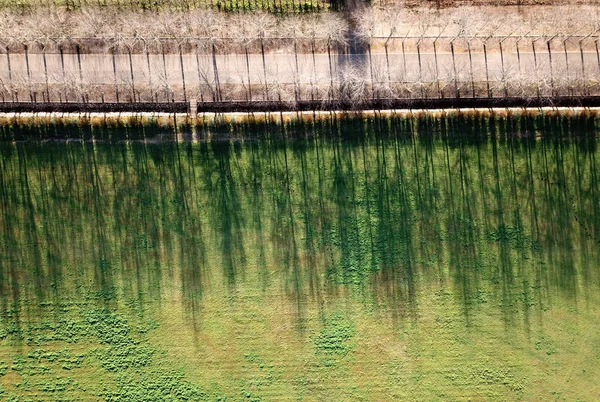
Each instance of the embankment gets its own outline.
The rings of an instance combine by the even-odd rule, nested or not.
[[[475,108],[453,109],[414,109],[335,111],[299,111],[216,113],[204,112],[193,117],[186,113],[93,112],[61,113],[0,113],[0,141],[26,141],[30,140],[53,141],[75,140],[92,141],[186,141],[268,139],[303,139],[322,136],[347,139],[368,136],[433,137],[448,137],[479,141],[495,136],[528,140],[539,138],[569,138],[595,142],[597,128],[600,123],[600,108],[572,108],[540,107],[536,108]]]

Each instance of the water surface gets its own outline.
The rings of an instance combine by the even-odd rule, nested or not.
[[[540,400],[545,399],[592,400],[600,394],[600,308],[600,203],[595,141],[538,140],[498,137],[469,141],[427,137],[359,136],[350,140],[324,139],[195,143],[22,142],[1,144],[0,193],[0,399],[19,395],[38,400],[374,400],[411,399]]]

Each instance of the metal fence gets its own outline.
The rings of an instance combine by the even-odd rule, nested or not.
[[[583,36],[567,36],[422,37],[401,37],[371,38],[358,47],[321,38],[257,38],[244,41],[198,38],[142,40],[138,38],[101,39],[89,38],[58,39],[25,43],[0,40],[0,102],[178,102],[196,99],[202,102],[243,101],[297,102],[310,101],[357,103],[375,99],[492,98],[514,97],[529,98],[600,95],[600,56],[597,36]]]

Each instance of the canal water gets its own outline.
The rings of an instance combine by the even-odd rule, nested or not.
[[[5,142],[0,147],[0,400],[319,400],[593,400],[600,395],[600,204],[598,148],[594,139],[534,139],[513,135],[467,139],[432,136],[364,135],[347,139],[315,137],[291,140],[244,140],[201,142],[93,142],[89,141]]]

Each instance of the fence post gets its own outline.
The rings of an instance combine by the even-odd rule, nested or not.
[[[568,36],[567,38],[563,40],[564,55],[565,55],[566,76],[568,80],[571,84],[569,84],[569,88],[570,96],[574,96],[574,88],[573,88],[571,80],[569,78],[569,65],[567,49],[567,45],[566,43],[569,38]]]
[[[196,44],[196,52],[195,50],[196,61],[198,80],[198,86],[199,96],[201,100],[202,103],[203,101],[203,97],[202,84],[202,77],[200,67],[199,57],[199,53],[198,51],[199,45],[197,41]]]
[[[419,83],[421,87],[421,98],[425,98],[423,81],[422,78],[422,65],[421,60],[420,45],[420,38],[417,43],[418,64],[419,66]]]
[[[75,43],[77,58],[78,64],[79,80],[79,84],[82,86],[79,88],[83,87],[83,79],[81,61],[80,48],[79,43]],[[86,98],[86,94],[82,92],[82,102],[85,103]]]
[[[600,55],[598,47],[598,39],[596,39],[595,42],[595,49],[597,57],[597,63],[599,71],[600,73]]]
[[[49,87],[48,73],[47,66],[46,54],[45,49],[45,44],[42,49],[42,53],[44,68],[44,72],[46,91],[46,102],[50,102]]]
[[[584,93],[587,97],[589,94],[589,88],[586,79],[585,66],[583,48],[583,44],[582,46],[583,39],[579,41],[579,46],[581,61],[582,76],[582,80],[584,85]]]
[[[519,38],[516,42],[516,49],[518,65],[519,75],[521,74],[521,62],[519,46]]]
[[[145,42],[146,54],[146,58],[148,74],[148,82],[151,98],[151,100],[155,100],[157,103],[158,101],[158,97],[156,94],[156,100],[153,92],[153,89],[151,68],[151,67],[149,51],[146,43]]]
[[[435,76],[438,95],[440,98],[444,98],[443,94],[440,87],[439,74],[438,64],[437,51],[437,37],[433,42],[434,55],[435,71]]]
[[[403,65],[403,72],[404,80],[407,84],[408,83],[407,66],[405,48],[405,40],[406,38],[405,37],[402,41],[402,45]],[[410,91],[408,91],[409,99],[412,98],[412,92]]]
[[[260,39],[260,40],[263,69],[264,78],[265,84],[265,95],[264,99],[267,100],[269,99],[269,94],[267,78],[266,65],[265,55],[264,48],[264,43],[262,33]]]
[[[8,77],[11,82],[12,80],[12,70],[11,66],[10,53],[8,45],[7,44],[6,49],[7,63],[8,73]]]
[[[179,55],[181,72],[183,89],[184,102],[187,102],[187,95],[185,78],[184,65],[183,61],[182,48],[181,44],[179,44]]]
[[[295,97],[296,101],[299,101],[301,97],[298,86],[299,76],[298,51],[297,53],[297,41],[295,37],[294,39],[294,46],[295,66],[296,69],[295,74],[294,85]]]
[[[251,83],[250,72],[249,59],[248,48],[248,44],[245,44],[245,53],[247,72],[247,80],[248,84],[247,97],[247,101],[251,101],[252,99]]]
[[[26,63],[27,78],[29,97],[31,102],[34,102],[34,95],[32,94],[31,85],[31,76],[29,59],[28,46],[27,44],[24,44],[25,59]]]
[[[454,78],[455,92],[456,98],[460,98],[460,89],[458,86],[457,77],[457,73],[455,61],[455,56],[454,45],[453,43],[454,39],[452,39],[450,43],[452,57],[453,73]]]
[[[131,49],[128,45],[128,55],[129,59],[130,75],[132,91],[132,97],[133,103],[137,103],[136,102],[135,85],[134,74],[132,63],[132,54]]]
[[[372,62],[371,44],[369,42],[368,46],[369,62],[370,71],[371,89],[371,93],[372,99],[374,102],[375,98],[375,94],[374,77]]]
[[[472,98],[475,98],[475,87],[474,80],[473,65],[472,58],[471,45],[471,41],[467,39],[467,45],[469,57],[470,71],[471,82],[472,94]]]
[[[313,65],[313,78],[311,88],[311,100],[314,101],[315,99],[314,86],[316,82],[316,70],[315,49],[315,44],[314,37],[311,42],[311,46]]]
[[[66,81],[66,77],[64,59],[64,51],[61,43],[59,46],[60,57],[61,61],[62,77],[63,78],[62,82],[65,83]],[[59,99],[62,103],[62,95],[63,94],[59,95]],[[65,103],[67,100],[67,93],[64,94],[65,98]]]
[[[392,84],[391,83],[391,76],[389,60],[388,46],[388,42],[390,39],[392,34],[390,32],[390,36],[387,38],[385,44],[384,42],[384,46],[386,58],[387,75],[388,85]]]
[[[222,96],[219,77],[217,62],[216,55],[216,48],[213,40],[211,43],[212,47],[212,51],[213,71],[215,80],[216,88],[216,95],[217,101],[222,101]]]
[[[75,44],[76,48],[76,51],[78,63],[78,67],[79,77],[82,82],[83,80],[82,71],[81,60],[80,47],[78,43]]]
[[[487,53],[487,45],[485,40],[483,44],[484,55],[485,65],[486,77],[486,81],[487,93],[489,99],[491,96],[490,86],[489,81],[488,62]]]
[[[535,39],[532,39],[532,47],[534,59],[534,64],[536,83],[537,97],[540,98],[540,92],[538,74],[538,70],[537,57],[535,45]]]
[[[330,87],[328,92],[329,100],[333,100],[334,95],[333,74],[333,70],[331,58],[331,49],[330,38],[329,38],[327,43],[328,59],[330,78]]]
[[[508,92],[506,78],[506,74],[504,66],[504,62],[503,51],[502,42],[506,37],[505,38],[499,41],[499,47],[501,59],[501,64],[502,78],[504,89],[504,97],[507,98],[508,96]]]
[[[115,94],[116,102],[119,103],[119,93],[117,79],[116,62],[115,49],[114,44],[111,50],[112,56],[113,74],[115,90]],[[63,66],[63,76],[64,74],[64,64]],[[62,57],[62,49],[61,51],[61,59]]]
[[[165,43],[161,42],[161,51],[163,64],[163,68],[165,79],[166,86],[168,87],[168,93],[173,92],[168,84],[168,72],[166,66],[166,58],[164,48],[164,44]],[[169,100],[167,97],[167,101],[172,101],[173,99],[172,93]]]
[[[550,43],[552,39],[552,38],[547,41],[547,47],[549,58],[550,74],[551,94],[553,97],[555,93],[554,87],[553,74],[552,58],[551,47]]]

